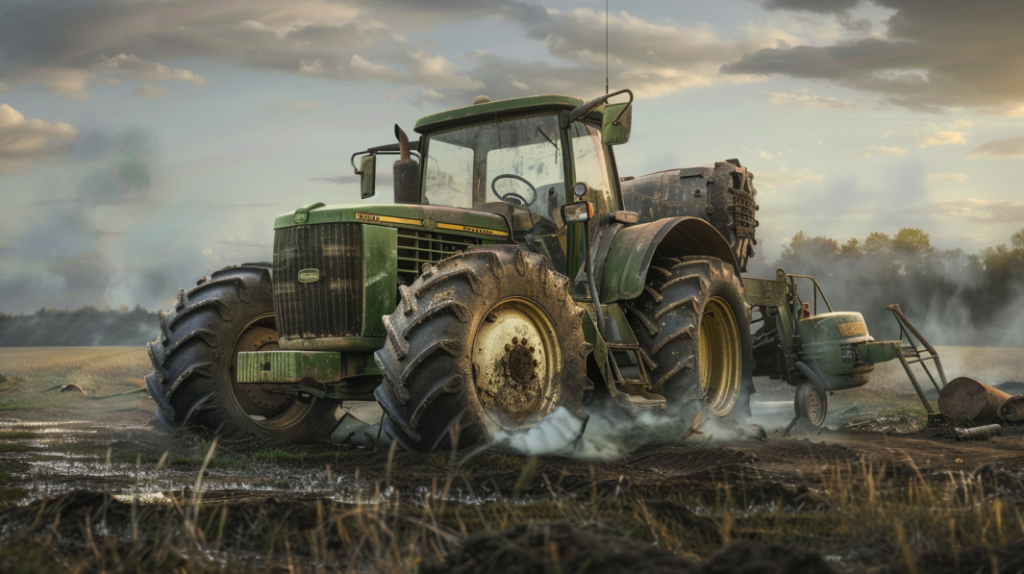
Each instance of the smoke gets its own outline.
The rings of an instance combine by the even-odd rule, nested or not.
[[[495,446],[528,456],[541,456],[552,455],[584,460],[603,461],[620,459],[645,446],[661,444],[702,444],[712,441],[728,441],[758,436],[760,430],[755,426],[717,417],[710,412],[703,401],[695,400],[661,411],[643,411],[630,414],[609,400],[587,406],[588,417],[585,421],[576,417],[565,408],[559,407],[549,416],[536,425],[524,431],[510,432],[499,431],[494,438]]]
[[[112,276],[118,274],[118,262],[111,257],[111,246],[136,218],[131,213],[136,207],[156,205],[146,197],[153,182],[159,147],[155,135],[149,131],[134,128],[116,132],[97,130],[83,134],[71,153],[72,162],[61,169],[44,189],[39,190],[31,205],[34,219],[22,232],[11,239],[11,247],[3,259],[0,286],[3,296],[4,311],[21,312],[47,307],[102,305]]]
[[[862,241],[851,241],[842,246],[828,237],[810,237],[798,232],[779,259],[769,266],[765,260],[752,259],[747,277],[774,278],[775,267],[780,266],[790,273],[810,275],[817,279],[835,311],[857,311],[864,315],[869,330],[876,340],[893,340],[900,336],[898,324],[885,306],[896,303],[933,345],[952,346],[1024,347],[1024,246],[1017,246],[1017,235],[1012,239],[1014,245],[985,250],[976,255],[969,255],[960,250],[933,250],[926,234],[917,229],[904,229],[892,237],[875,232]],[[798,285],[802,299],[813,304],[812,283],[801,280]],[[818,312],[828,312],[819,296]]]

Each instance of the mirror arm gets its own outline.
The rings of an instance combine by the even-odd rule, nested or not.
[[[629,108],[633,101],[634,95],[630,89],[624,89],[601,96],[583,104],[572,111],[569,118],[570,124],[584,118],[588,115],[601,104],[606,104],[608,99],[626,92],[629,96],[629,100],[626,105],[614,121],[615,126],[618,122],[625,110]]]

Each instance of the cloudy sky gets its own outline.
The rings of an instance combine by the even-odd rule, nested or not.
[[[467,104],[479,93],[494,99],[548,93],[595,97],[604,90],[605,6],[602,0],[296,0],[0,0],[0,312],[26,312],[43,306],[130,305],[164,308],[177,289],[228,263],[270,259],[273,216],[310,202],[358,202],[358,189],[347,161],[354,151],[390,142],[396,121],[408,130],[424,114]],[[1024,224],[1024,194],[1020,189],[1024,151],[1024,1],[944,0],[610,0],[611,89],[630,87],[637,93],[632,142],[616,150],[623,176],[738,157],[755,172],[759,192],[762,256],[772,260],[796,230],[843,240],[906,227],[924,227],[939,248],[961,247],[970,252],[1004,242]]]

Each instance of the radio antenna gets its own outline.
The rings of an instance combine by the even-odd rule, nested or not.
[[[606,86],[605,93],[610,93],[609,84],[609,0],[606,0]]]

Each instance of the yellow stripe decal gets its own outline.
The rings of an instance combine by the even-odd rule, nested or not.
[[[461,231],[479,234],[497,236],[508,236],[507,232],[485,228],[461,225],[457,224],[437,223],[437,227],[443,229]]]
[[[374,223],[389,223],[425,227],[422,220],[357,212],[354,215],[356,220]],[[440,223],[436,223],[437,228],[485,235],[505,237],[509,235],[507,232],[493,229],[462,225],[458,224]]]

